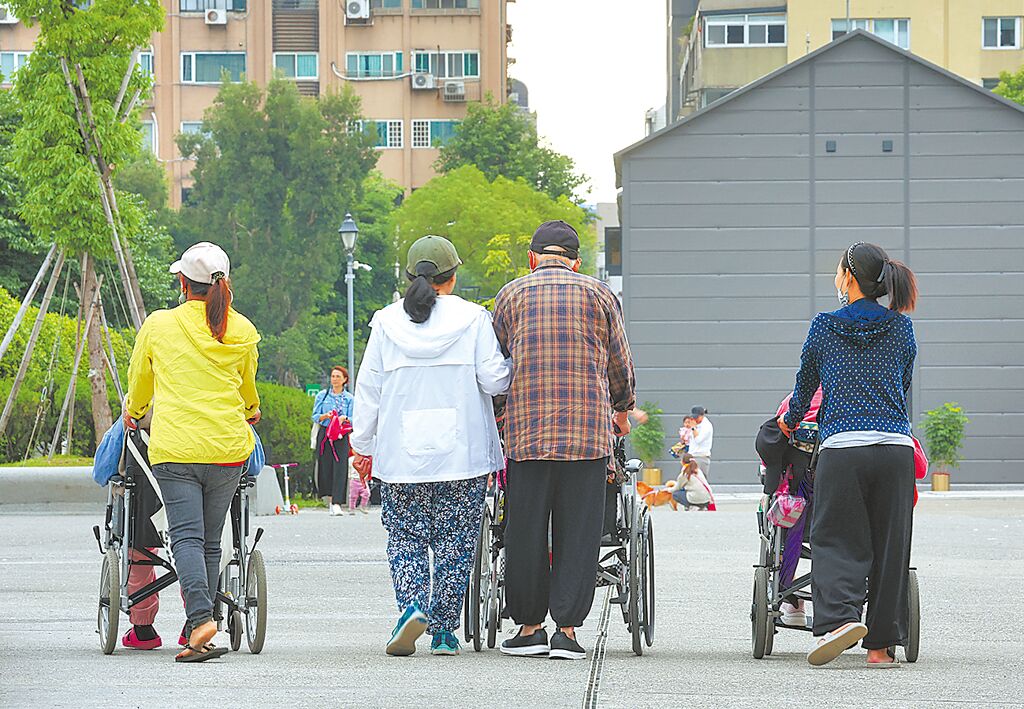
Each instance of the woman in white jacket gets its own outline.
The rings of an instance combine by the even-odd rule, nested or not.
[[[408,254],[407,276],[411,282],[404,299],[377,312],[371,322],[372,331],[358,374],[351,440],[355,467],[364,478],[372,472],[381,483],[382,521],[388,533],[387,550],[400,618],[385,651],[390,655],[412,655],[417,638],[426,630],[432,633],[431,654],[454,655],[460,650],[455,636],[481,519],[487,475],[505,467],[490,397],[506,392],[511,379],[511,366],[500,351],[487,310],[453,295],[460,260],[452,243],[439,236],[425,236],[412,245]],[[428,552],[433,551],[433,575]]]

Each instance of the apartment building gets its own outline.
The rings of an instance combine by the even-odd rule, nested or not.
[[[439,146],[450,138],[459,120],[465,116],[467,103],[492,94],[497,101],[507,100],[507,45],[511,37],[504,0],[163,0],[167,13],[165,27],[140,56],[140,66],[154,75],[154,90],[142,113],[144,141],[169,172],[172,206],[179,207],[191,187],[192,162],[180,155],[175,144],[176,134],[201,131],[204,113],[216,97],[224,71],[232,81],[252,80],[265,85],[277,72],[294,82],[302,95],[315,96],[350,86],[360,95],[367,129],[377,133],[380,171],[410,191],[432,179]],[[8,82],[16,79],[16,69],[29,59],[37,31],[24,25],[0,4],[0,69]]]
[[[702,0],[687,34],[679,39],[684,52],[679,74],[681,107],[670,123],[819,48],[848,32],[860,28],[989,89],[996,87],[1001,71],[1017,71],[1024,63],[1024,46],[1021,39],[1024,0],[828,0]]]

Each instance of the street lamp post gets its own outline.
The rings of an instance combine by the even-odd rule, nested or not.
[[[339,231],[347,256],[347,269],[345,279],[347,286],[348,334],[348,367],[350,382],[350,389],[355,390],[351,383],[355,375],[354,358],[354,250],[359,230],[350,213],[347,213]]]

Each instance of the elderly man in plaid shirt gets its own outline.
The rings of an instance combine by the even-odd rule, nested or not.
[[[613,443],[613,424],[622,435],[629,432],[628,412],[634,407],[634,372],[619,302],[607,285],[577,272],[580,266],[578,234],[568,223],[557,221],[542,223],[532,238],[529,255],[532,273],[509,284],[497,295],[493,325],[502,348],[513,361],[514,373],[507,404],[506,437],[508,459],[506,558],[507,608],[514,621],[522,626],[516,636],[502,643],[502,653],[520,656],[543,655],[563,659],[585,659],[586,653],[576,640],[575,631],[589,614],[593,601],[603,523],[607,466]],[[549,612],[557,629],[549,641],[543,625]],[[551,529],[551,560],[549,564],[548,533]]]

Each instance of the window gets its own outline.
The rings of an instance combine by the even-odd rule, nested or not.
[[[381,149],[404,148],[403,133],[403,124],[401,120],[365,120],[351,122],[348,130],[361,130],[374,135],[376,139],[374,147]]]
[[[156,127],[154,122],[150,120],[143,120],[141,124],[142,141],[144,149],[151,152],[156,156],[157,152]]]
[[[413,119],[412,124],[412,148],[424,148],[439,147],[447,144],[455,134],[456,127],[460,124],[458,120],[439,120]]]
[[[346,75],[351,78],[390,78],[400,75],[403,71],[403,53],[398,52],[350,53],[346,54]]]
[[[370,5],[371,9],[401,9],[402,5],[402,0],[371,0]]]
[[[139,53],[137,63],[142,73],[150,77],[154,77],[154,51],[144,51]]]
[[[1002,17],[998,18],[983,18],[983,48],[988,49],[1020,49],[1020,17]]]
[[[909,36],[910,32],[909,19],[857,19],[851,18],[849,22],[850,30],[862,29],[871,33],[884,40],[909,51],[910,45]],[[846,34],[847,22],[846,18],[832,19],[832,40]]]
[[[200,134],[210,138],[210,133],[203,130],[203,121],[183,121],[180,125],[180,133],[184,135],[189,134]]]
[[[0,72],[3,76],[3,82],[7,84],[13,83],[17,70],[24,66],[30,56],[30,52],[8,51],[0,52]]]
[[[246,54],[242,52],[226,52],[222,53],[204,52],[183,52],[181,56],[181,77],[182,83],[191,84],[219,84],[222,80],[222,73],[226,71],[230,82],[240,82],[246,70]]]
[[[1002,81],[998,78],[983,78],[982,81],[982,86],[987,90],[994,90]]]
[[[479,51],[458,51],[428,52],[418,51],[414,53],[415,71],[431,73],[440,78],[480,78]]]
[[[608,276],[622,276],[622,238],[621,227],[605,227],[604,233],[605,243],[605,263],[606,271]]]
[[[285,78],[300,80],[318,80],[318,53],[274,53],[274,65],[275,69],[282,72]]]
[[[203,12],[210,9],[216,9],[221,8],[229,11],[242,12],[246,11],[247,5],[246,0],[180,0],[180,12]]]
[[[479,9],[480,5],[480,0],[412,0],[412,9]]]
[[[764,15],[717,15],[707,16],[705,20],[705,47],[725,46],[784,46],[786,42],[786,14],[766,14]]]

